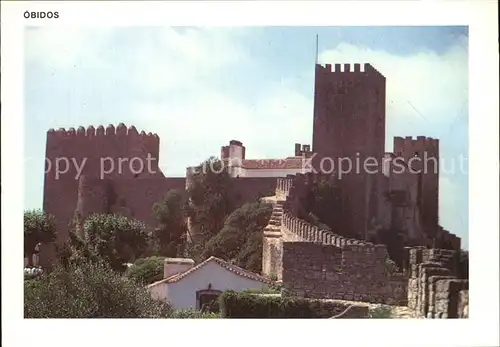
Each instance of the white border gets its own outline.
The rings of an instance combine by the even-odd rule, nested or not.
[[[499,319],[498,252],[499,239],[498,206],[498,113],[498,9],[496,1],[424,2],[283,2],[147,2],[121,3],[109,2],[53,2],[49,4],[26,2],[2,2],[1,23],[2,92],[2,325],[4,346],[68,345],[75,346],[102,345],[143,345],[154,342],[190,344],[193,339],[205,345],[238,343],[252,334],[262,344],[291,344],[312,345],[326,342],[338,345],[426,346],[500,346],[498,334]],[[469,25],[470,145],[470,234],[470,320],[376,321],[342,320],[333,322],[313,320],[309,323],[295,320],[266,322],[262,320],[246,321],[149,321],[41,320],[31,321],[22,319],[22,282],[21,261],[23,194],[23,25],[82,25],[86,26],[179,25],[214,25],[237,26],[286,25]],[[26,11],[58,11],[61,17],[56,20],[26,20],[22,15]]]

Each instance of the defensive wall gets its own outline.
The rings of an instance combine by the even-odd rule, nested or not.
[[[276,275],[288,292],[301,297],[348,300],[404,305],[407,301],[407,277],[401,274],[390,274],[386,265],[387,251],[385,245],[375,245],[369,242],[346,238],[335,234],[330,230],[322,229],[295,216],[292,202],[297,194],[295,180],[310,182],[326,177],[307,174],[278,179],[276,196],[284,200],[276,199],[269,227],[264,230],[263,253],[263,272],[267,275]]]
[[[431,318],[438,317],[463,317],[467,315],[463,310],[468,310],[468,281],[456,278],[456,251],[424,248],[410,249],[404,267],[405,274],[390,274],[386,265],[387,251],[385,246],[337,235],[330,230],[321,228],[297,217],[300,207],[300,198],[308,184],[327,178],[323,175],[308,173],[278,179],[272,216],[268,226],[264,229],[263,250],[263,273],[267,275],[276,275],[287,290],[297,295],[314,298],[325,298],[407,305],[420,315]]]
[[[152,211],[153,205],[163,199],[169,190],[175,189],[185,193],[189,177],[165,177],[159,166],[159,135],[137,130],[134,126],[127,127],[122,122],[117,126],[94,126],[55,130],[50,128],[47,132],[43,211],[56,217],[57,238],[56,243],[61,244],[67,240],[70,227],[76,214],[83,220],[92,213],[116,213],[142,221],[150,228],[154,228],[156,224]],[[271,194],[276,188],[276,177],[232,178],[232,198],[236,207],[262,196]],[[40,251],[40,264],[46,268],[50,267],[54,259],[55,251],[54,245],[44,245]]]
[[[409,277],[408,284],[408,306],[415,311],[418,316],[429,318],[468,318],[469,300],[468,280],[458,278],[457,273],[457,252],[453,250],[435,249],[426,249],[419,247],[409,249],[408,273]]]

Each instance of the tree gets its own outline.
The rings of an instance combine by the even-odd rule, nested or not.
[[[152,256],[154,257],[141,258],[136,260],[125,272],[125,276],[131,279],[140,284],[150,284],[157,281],[161,280],[163,278],[164,264],[164,258],[162,257]]]
[[[55,219],[52,215],[45,214],[40,210],[30,210],[24,212],[24,256],[28,258],[29,264],[27,265],[32,266],[32,255],[35,251],[35,248],[38,243],[49,243],[54,241],[56,236],[56,226]]]
[[[256,202],[246,204],[232,212],[226,221],[222,230],[207,243],[203,253],[203,258],[207,258],[211,256],[215,256],[225,260],[234,262],[237,265],[251,271],[260,272],[262,263],[262,232],[269,221],[272,211],[272,205],[262,202]]]
[[[108,264],[87,262],[79,265],[70,265],[67,269],[59,266],[52,272],[37,279],[24,282],[24,312],[25,318],[158,318],[165,317],[169,311],[168,305],[152,298],[150,293],[142,286],[112,271]]]
[[[155,242],[158,247],[159,254],[168,257],[175,257],[179,256],[183,253],[185,244],[187,231],[186,218],[186,209],[187,207],[185,199],[182,193],[177,190],[170,190],[163,201],[156,203],[153,207],[153,212],[158,222],[159,227],[157,229],[154,234]]]
[[[124,270],[124,263],[131,262],[143,255],[147,251],[149,240],[149,236],[143,223],[139,221],[127,219],[126,217],[116,214],[112,215],[106,214],[93,214],[86,219],[83,226],[83,237],[78,236],[76,233],[71,233],[70,238],[69,251],[65,255],[70,261],[70,263],[78,262],[79,259],[102,260],[109,264],[112,269],[120,271]]]
[[[218,233],[223,227],[225,219],[233,209],[233,203],[231,200],[231,177],[225,168],[223,162],[213,157],[211,157],[194,169],[191,178],[191,184],[188,190],[189,204],[188,215],[191,220],[191,224],[195,230],[196,235],[192,235],[196,243],[203,245],[212,237]]]

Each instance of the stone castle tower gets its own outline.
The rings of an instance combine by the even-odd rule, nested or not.
[[[116,128],[110,124],[106,129],[102,126],[95,128],[90,125],[87,129],[83,127],[57,130],[51,129],[47,132],[46,153],[46,162],[43,209],[47,213],[57,216],[57,241],[61,242],[67,239],[68,233],[68,225],[71,221],[78,206],[85,215],[91,212],[108,212],[116,201],[110,201],[108,179],[113,178],[130,179],[140,177],[164,177],[158,167],[159,143],[159,137],[155,134],[138,133],[135,127],[126,128],[124,124],[120,124]],[[151,171],[147,167],[148,156],[150,161]]]
[[[377,213],[377,197],[376,176],[367,174],[362,166],[366,158],[371,157],[375,158],[380,165],[385,152],[385,127],[386,117],[385,113],[386,83],[385,77],[369,64],[363,65],[355,64],[352,72],[350,64],[335,64],[332,70],[332,65],[327,64],[326,66],[316,65],[313,132],[313,151],[317,156],[314,161],[315,168],[321,172],[337,172],[342,169],[342,176],[339,183],[341,187],[343,224],[342,228],[349,234],[363,237],[369,227],[368,223]],[[350,165],[347,161],[342,161],[342,167],[339,167],[339,158],[349,158]]]
[[[439,140],[422,136],[418,136],[416,140],[411,137],[401,138],[403,137],[394,137],[394,154],[405,159],[409,164],[418,176],[417,199],[421,213],[422,225],[427,234],[432,237],[436,235],[439,222]],[[418,158],[418,160],[411,160],[414,158]]]

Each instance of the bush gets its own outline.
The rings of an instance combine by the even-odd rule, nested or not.
[[[374,308],[369,311],[369,318],[379,318],[384,319],[393,317],[392,316],[392,308],[388,306],[379,306],[375,308]]]
[[[343,304],[336,302],[332,302],[289,297],[275,296],[258,295],[246,292],[242,292],[226,291],[219,296],[219,301],[221,316],[223,318],[329,318],[343,312],[349,305]]]
[[[85,221],[83,227],[84,231],[83,238],[75,233],[70,233],[70,238],[71,242],[69,246],[70,252],[69,257],[72,262],[77,263],[82,260],[89,260],[93,261],[102,260],[108,263],[114,270],[119,271],[125,270],[123,264],[130,262],[144,255],[148,247],[149,237],[144,223],[137,220],[131,220],[119,214],[91,214]]]
[[[125,271],[125,276],[134,281],[140,284],[150,284],[157,281],[161,280],[163,278],[164,262],[164,258],[162,257],[152,256],[154,257],[142,258],[138,259]]]
[[[84,263],[78,266],[70,265],[66,268],[58,267],[52,272],[36,279],[24,282],[24,312],[25,318],[156,318],[165,317],[169,311],[169,306],[152,298],[149,292],[143,287],[128,279],[121,276],[115,272],[106,263]]]
[[[207,243],[203,253],[203,258],[208,258],[212,256],[218,257],[227,261],[231,261],[236,265],[253,272],[260,273],[262,268],[262,231],[269,221],[272,211],[272,205],[262,202],[254,202],[245,204],[231,213],[231,214],[226,220],[223,229]]]
[[[51,215],[44,214],[41,210],[24,211],[24,256],[28,258],[29,265],[32,265],[32,256],[38,243],[49,243],[55,240],[56,227],[55,218]]]

